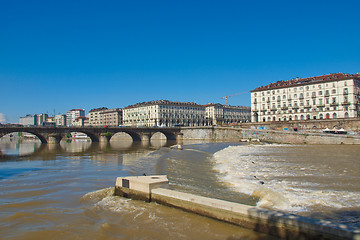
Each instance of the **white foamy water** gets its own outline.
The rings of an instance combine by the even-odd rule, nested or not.
[[[308,211],[315,209],[334,208],[338,209],[343,208],[354,208],[360,206],[360,188],[358,183],[359,177],[358,159],[352,155],[337,157],[336,150],[320,156],[318,152],[327,152],[325,151],[317,151],[315,146],[270,145],[242,145],[240,146],[230,146],[222,150],[215,153],[213,159],[215,162],[214,168],[218,173],[218,178],[233,190],[259,198],[256,206],[274,209],[296,212]],[[352,169],[353,166],[358,169]]]

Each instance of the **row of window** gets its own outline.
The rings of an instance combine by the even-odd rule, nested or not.
[[[270,91],[270,90],[266,92],[269,96],[271,92],[274,96],[276,92],[277,93],[281,93],[280,92],[279,88],[278,90],[275,91],[275,90]],[[314,90],[316,87],[317,86],[318,89],[322,89],[323,88],[322,84],[317,85],[312,85]],[[292,89],[293,89],[294,92],[296,92],[298,88],[299,87],[294,87],[294,88],[287,88],[290,93]],[[338,86],[343,85],[343,86],[347,86],[347,82],[345,80],[343,84],[340,83],[340,81]],[[305,86],[305,90],[310,90],[310,86],[308,85],[309,86]],[[334,88],[336,87],[336,83],[332,83],[332,87]],[[300,90],[304,90],[304,86],[300,86],[299,88]],[[326,82],[325,87],[330,87],[329,83],[327,83]],[[264,90],[262,93],[262,96],[266,95],[265,94]],[[287,90],[283,89],[283,93],[287,92],[285,91]],[[254,93],[255,98],[257,95],[257,93]]]

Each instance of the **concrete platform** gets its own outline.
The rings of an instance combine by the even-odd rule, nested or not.
[[[279,211],[269,210],[232,202],[199,196],[194,194],[184,193],[164,188],[168,183],[168,178],[164,175],[159,175],[155,176],[149,176],[133,177],[117,178],[115,190],[115,195],[127,197],[134,199],[157,202],[157,203],[177,208],[230,223],[259,232],[286,239],[347,239],[360,240],[360,229],[349,229],[346,225],[338,224],[327,221],[304,217]]]
[[[137,200],[141,200],[145,201],[150,202],[151,198],[151,190],[154,188],[158,188],[162,186],[166,186],[168,184],[168,180],[166,175],[154,175],[150,176],[141,176],[119,177],[116,179],[115,190],[115,195],[130,198]]]

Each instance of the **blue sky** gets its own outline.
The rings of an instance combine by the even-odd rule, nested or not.
[[[139,102],[163,99],[201,103],[225,103],[223,96],[249,91],[261,85],[280,80],[286,80],[298,77],[307,77],[338,72],[353,73],[360,72],[360,34],[359,1],[186,1],[135,1],[59,1],[34,1],[1,0],[0,5],[0,121],[5,115],[5,122],[18,122],[20,116],[39,113],[59,114],[74,108],[84,108],[87,113],[90,109],[104,106],[110,108],[123,107]],[[250,93],[229,97],[229,104],[250,106]]]

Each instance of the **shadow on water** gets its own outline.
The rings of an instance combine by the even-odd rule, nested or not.
[[[26,172],[31,171],[41,170],[41,168],[2,168],[0,172],[0,180],[11,177],[13,176],[22,174]]]

